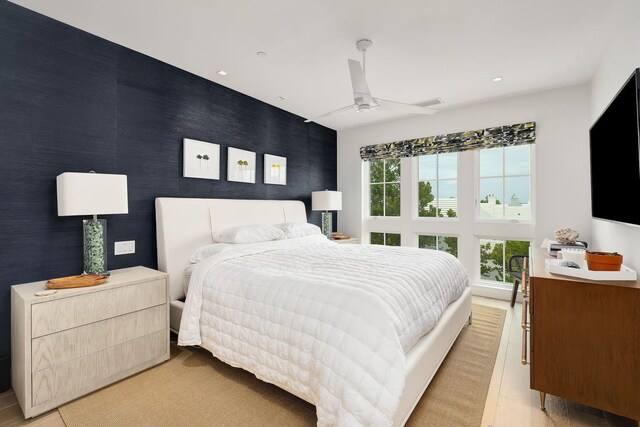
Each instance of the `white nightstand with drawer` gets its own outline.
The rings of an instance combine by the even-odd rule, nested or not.
[[[54,294],[46,296],[35,296],[36,292],[46,290],[45,281],[11,286],[12,362],[12,385],[25,417],[29,418],[164,361],[169,358],[169,301],[168,274],[143,267],[133,267],[112,271],[108,281],[97,286],[59,290]]]

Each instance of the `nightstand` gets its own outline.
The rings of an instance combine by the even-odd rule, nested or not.
[[[360,239],[358,238],[351,238],[347,239],[338,239],[330,240],[336,243],[343,244],[360,244]]]
[[[58,290],[54,295],[36,296],[36,292],[46,290],[45,281],[12,286],[11,295],[12,386],[26,418],[36,416],[60,405],[169,359],[169,291],[168,274],[143,267],[133,267],[112,271],[108,281],[103,284],[91,287]]]

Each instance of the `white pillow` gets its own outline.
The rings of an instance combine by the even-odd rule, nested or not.
[[[274,225],[278,228],[282,230],[288,239],[303,237],[313,235],[322,234],[321,229],[316,225],[304,222],[290,222]]]
[[[217,254],[221,252],[230,247],[230,245],[226,243],[215,243],[213,244],[204,246],[196,250],[191,256],[189,260],[191,264],[197,263],[204,259]]]
[[[213,238],[217,242],[239,244],[257,243],[261,242],[285,239],[286,237],[284,231],[271,225],[247,225],[228,228],[214,234]]]

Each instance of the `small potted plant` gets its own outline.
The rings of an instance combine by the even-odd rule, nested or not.
[[[596,252],[586,251],[585,258],[587,262],[589,270],[598,271],[620,271],[623,259],[622,255],[616,252]]]

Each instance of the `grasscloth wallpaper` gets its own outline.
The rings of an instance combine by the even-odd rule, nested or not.
[[[108,264],[110,269],[136,265],[157,267],[154,200],[158,196],[267,199],[298,199],[306,202],[310,221],[320,225],[320,214],[310,211],[310,192],[336,188],[336,132],[315,124],[307,124],[299,117],[167,64],[2,0],[0,6],[0,218],[0,390],[9,386],[10,324],[10,286],[14,284],[80,273],[82,264],[81,217],[57,217],[55,177],[65,171],[90,171],[127,174],[129,190],[129,214],[108,216]],[[221,181],[182,178],[182,141],[185,137],[221,144]],[[226,182],[227,150],[230,146],[257,152],[257,184]],[[263,153],[288,157],[287,186],[262,184]],[[136,254],[114,257],[113,241],[136,240]]]

